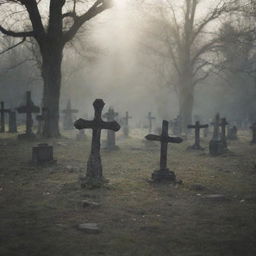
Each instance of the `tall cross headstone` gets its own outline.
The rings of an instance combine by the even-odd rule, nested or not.
[[[17,133],[17,127],[16,112],[11,110],[9,112],[9,131],[7,132],[12,133]]]
[[[152,130],[152,120],[155,120],[155,117],[153,117],[151,112],[149,112],[147,118],[149,122],[149,132],[153,131]]]
[[[180,143],[183,141],[182,138],[178,137],[169,137],[168,132],[168,121],[164,120],[163,119],[162,126],[162,131],[161,135],[156,135],[150,134],[145,137],[147,140],[154,141],[160,141],[161,145],[160,158],[160,170],[157,170],[152,173],[152,180],[158,182],[164,181],[168,181],[175,182],[176,180],[176,176],[174,172],[169,170],[167,167],[167,159],[168,143]]]
[[[18,136],[21,138],[24,137],[34,137],[34,135],[32,131],[33,124],[33,120],[32,115],[34,113],[38,113],[40,112],[40,108],[34,104],[31,98],[31,93],[32,92],[28,91],[26,93],[26,104],[17,108],[18,113],[25,114],[26,114],[26,130],[25,135]]]
[[[107,149],[110,150],[115,150],[119,148],[116,145],[116,140],[115,131],[108,129],[107,134]],[[106,118],[108,122],[110,122],[114,121],[115,117],[119,116],[118,115],[118,113],[114,111],[114,109],[110,107],[108,111],[103,116],[103,118]]]
[[[0,132],[3,133],[5,132],[5,115],[7,112],[8,114],[10,110],[9,109],[5,109],[4,107],[4,103],[2,100],[1,105],[0,111],[1,115],[1,123]]]
[[[220,138],[219,130],[220,122],[220,118],[219,114],[216,114],[215,119],[215,120],[212,124],[214,128],[212,140],[211,138],[209,145],[209,150],[210,154],[214,156],[219,155],[225,152],[225,147],[221,139]]]
[[[123,118],[124,122],[123,130],[124,136],[128,137],[129,135],[129,119],[133,118],[130,116],[129,115],[129,114],[127,110],[125,117]]]
[[[221,130],[221,140],[225,148],[227,148],[226,132],[226,126],[228,125],[228,121],[227,123],[226,118],[221,118],[220,124]]]
[[[200,146],[200,129],[203,128],[207,128],[209,124],[201,125],[199,121],[196,121],[195,125],[188,125],[187,127],[190,129],[195,129],[195,142],[193,146],[191,146],[191,149],[200,150],[204,149]]]
[[[105,104],[102,99],[96,99],[93,104],[94,109],[95,113],[94,115],[94,119],[89,121],[89,120],[80,119],[75,121],[74,125],[76,129],[92,129],[92,135],[91,152],[87,163],[87,167],[86,178],[82,186],[87,186],[85,185],[95,181],[100,182],[103,180],[102,167],[100,152],[100,146],[101,130],[104,129],[111,130],[115,132],[120,129],[120,125],[115,121],[107,122],[103,121],[101,117],[103,108]]]
[[[78,110],[76,109],[72,109],[71,105],[71,101],[69,100],[67,103],[66,109],[62,111],[64,113],[63,126],[64,130],[72,130],[73,128],[73,115],[74,113],[78,113]]]
[[[256,144],[256,121],[255,124],[254,122],[250,128],[252,131],[252,138],[251,142],[252,144]]]

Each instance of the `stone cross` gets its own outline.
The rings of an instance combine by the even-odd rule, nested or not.
[[[160,170],[154,171],[152,175],[153,182],[154,181],[176,181],[176,177],[174,173],[167,168],[167,159],[168,143],[180,143],[183,141],[182,138],[178,137],[169,137],[168,134],[168,121],[164,120],[163,119],[162,126],[162,131],[161,135],[156,135],[150,134],[145,137],[147,140],[154,141],[160,141],[161,145],[160,158]]]
[[[215,121],[212,123],[214,127],[213,136],[211,140],[210,139],[209,147],[209,151],[211,155],[216,156],[224,153],[226,149],[225,145],[223,143],[222,139],[220,139],[219,130],[220,123],[220,119],[219,114],[216,114]]]
[[[74,113],[78,113],[78,110],[76,109],[72,109],[71,105],[71,101],[69,100],[67,104],[66,109],[62,111],[64,114],[64,119],[63,126],[64,130],[72,130],[73,128],[73,119],[72,114]]]
[[[115,150],[119,148],[116,145],[116,140],[115,131],[111,130],[108,130],[107,133],[107,149],[110,150]],[[105,118],[110,122],[114,121],[115,117],[119,116],[118,115],[118,113],[114,111],[114,109],[110,107],[108,111],[102,116]]]
[[[16,117],[16,113],[15,111],[11,111],[10,109],[9,114],[9,131],[7,132],[12,133],[17,133],[17,126]]]
[[[38,135],[42,135],[43,131],[44,121],[45,121],[47,117],[48,111],[46,108],[42,108],[42,112],[41,114],[36,116],[36,120],[38,121],[38,126],[37,133]]]
[[[201,126],[199,121],[196,121],[195,125],[188,125],[187,127],[190,129],[195,129],[195,142],[194,144],[191,148],[191,149],[200,150],[203,148],[200,145],[200,129],[203,128],[208,128],[209,125],[208,124],[202,125]]]
[[[221,118],[221,121],[219,125],[220,125],[221,129],[221,140],[225,148],[227,148],[226,132],[226,126],[228,125],[228,121],[227,123],[226,118]]]
[[[252,139],[251,143],[254,144],[256,144],[256,122],[254,123],[253,124],[250,128],[252,131]]]
[[[149,112],[147,118],[149,122],[149,132],[153,131],[152,130],[152,120],[153,120],[156,118],[152,116],[151,112]]]
[[[2,100],[1,105],[0,111],[1,115],[1,125],[0,132],[3,133],[5,132],[5,113],[9,113],[10,110],[9,109],[5,109],[4,107],[4,103]]]
[[[29,136],[33,135],[32,129],[33,123],[32,113],[38,113],[40,112],[40,108],[34,104],[31,98],[31,93],[32,92],[28,91],[26,93],[26,105],[18,107],[17,109],[18,113],[25,113],[26,115],[26,132],[25,134]]]
[[[133,118],[130,116],[129,115],[129,114],[127,110],[125,117],[123,118],[124,122],[123,130],[124,136],[128,137],[129,135],[129,119]]]
[[[120,125],[115,121],[107,122],[103,121],[101,117],[103,108],[105,104],[102,99],[96,99],[93,104],[94,109],[95,113],[94,115],[94,119],[89,121],[89,120],[80,119],[75,121],[74,125],[76,129],[92,129],[92,135],[91,152],[87,163],[87,167],[86,178],[85,182],[82,186],[86,185],[87,181],[89,183],[94,181],[101,182],[103,178],[102,171],[102,166],[100,152],[100,146],[101,130],[104,129],[111,130],[115,132],[120,129]]]

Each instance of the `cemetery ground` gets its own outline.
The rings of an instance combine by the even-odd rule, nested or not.
[[[147,134],[147,130],[139,132],[133,131],[134,136],[126,139],[117,133],[117,143],[121,150],[110,152],[102,150],[103,174],[110,181],[105,187],[98,189],[81,189],[77,178],[84,174],[92,138],[87,135],[86,141],[75,141],[75,133],[64,133],[65,138],[52,141],[40,140],[33,142],[17,141],[16,135],[0,134],[1,161],[0,174],[0,256],[13,256],[92,256],[96,255],[117,256],[234,256],[256,256],[256,145],[249,145],[250,137],[249,132],[239,133],[239,140],[230,142],[230,153],[217,157],[208,156],[208,140],[204,140],[201,144],[206,150],[197,152],[185,150],[194,142],[192,138],[182,143],[168,146],[168,167],[176,173],[178,179],[183,181],[182,185],[154,184],[148,182],[152,172],[159,167],[159,143],[155,142],[153,146],[147,147],[142,141],[143,135]],[[31,165],[31,148],[42,141],[54,145],[54,157],[57,161],[56,165],[42,166]],[[90,234],[77,228],[81,223],[97,223],[100,229],[100,233]],[[84,200],[97,203],[87,205]]]

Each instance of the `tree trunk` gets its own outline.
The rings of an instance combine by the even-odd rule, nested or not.
[[[44,48],[46,49],[41,51],[42,55],[42,76],[44,85],[43,90],[43,106],[46,110],[46,118],[44,124],[42,135],[47,138],[58,137],[60,136],[59,125],[59,106],[61,83],[61,67],[63,46],[57,46],[53,43],[48,45],[49,46]]]
[[[184,80],[182,84],[180,84],[179,99],[179,108],[181,120],[181,124],[182,132],[188,133],[186,132],[188,131],[187,126],[190,124],[192,124],[192,116],[194,101],[194,91],[193,87],[189,81],[185,82],[184,83]]]

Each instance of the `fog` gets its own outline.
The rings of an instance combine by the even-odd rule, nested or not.
[[[68,100],[71,99],[72,107],[79,109],[78,117],[87,115],[91,116],[93,112],[92,103],[96,98],[103,98],[106,104],[106,109],[111,106],[122,116],[128,111],[134,117],[131,121],[132,125],[142,125],[146,120],[146,115],[150,110],[157,119],[158,126],[162,119],[172,120],[179,114],[179,105],[177,91],[174,86],[177,81],[171,64],[166,62],[160,55],[154,54],[147,45],[153,44],[158,47],[159,42],[152,39],[152,35],[155,31],[149,37],[150,25],[148,20],[154,12],[135,0],[118,0],[112,9],[106,11],[90,21],[68,47],[64,51],[62,70],[62,88],[60,109],[64,109]],[[242,77],[234,88],[218,73],[212,73],[203,81],[196,86],[193,115],[199,114],[207,122],[217,111],[231,119],[248,118],[245,114],[247,110],[245,104],[241,102],[241,107],[233,107],[239,105],[241,98],[245,103],[255,92],[251,76]],[[35,61],[29,61],[33,56],[26,45],[21,45],[5,54],[1,55],[1,76],[0,80],[1,94],[0,99],[5,101],[7,106],[15,107],[23,101],[26,90],[31,90],[35,103],[41,106],[42,88],[42,82],[40,76],[40,71]],[[198,11],[198,19],[208,11],[207,7],[210,1],[205,1]],[[212,33],[217,33],[221,22],[217,22],[208,26]],[[13,67],[25,59],[29,60],[18,66]],[[8,38],[10,45],[15,41]],[[240,114],[236,110],[240,108]],[[210,37],[206,33],[205,37]],[[8,39],[3,37],[3,41]],[[242,84],[245,89],[241,89]]]

